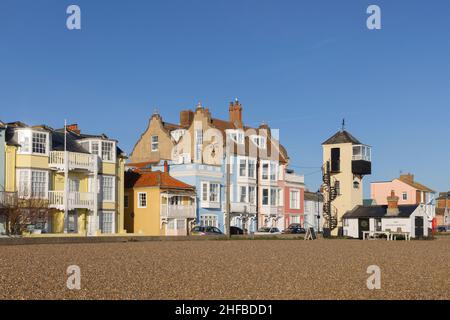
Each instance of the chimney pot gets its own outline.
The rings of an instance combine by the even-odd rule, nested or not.
[[[233,102],[230,102],[229,111],[229,121],[234,124],[236,124],[240,126],[242,126],[242,106],[238,100],[237,99]]]
[[[67,130],[71,131],[77,134],[80,134],[80,131],[77,124],[68,124],[70,125],[66,125]]]
[[[398,205],[399,197],[395,195],[395,194],[394,190],[391,190],[391,192],[390,196],[387,197],[388,208],[387,209],[387,215],[397,215],[399,212]]]
[[[169,172],[169,168],[168,163],[167,161],[164,161],[164,172],[167,173]]]

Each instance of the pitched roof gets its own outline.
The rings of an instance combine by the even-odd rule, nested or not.
[[[316,203],[318,198],[319,198],[319,202],[323,202],[323,196],[321,193],[318,197],[318,193],[307,191],[305,191],[304,194],[304,200],[307,201],[316,201]]]
[[[358,144],[362,144],[362,143],[347,131],[343,130],[342,130],[340,131],[339,131],[331,137],[324,142],[323,141],[322,145],[333,144],[347,143]]]
[[[185,183],[172,177],[168,172],[154,171],[135,170],[133,171],[127,171],[125,174],[125,188],[142,187],[158,187],[166,189],[183,189],[191,191],[195,191],[195,187]]]
[[[418,190],[428,192],[433,192],[435,191],[427,187],[422,184],[404,177],[401,176],[398,178],[397,179],[410,186]]]
[[[410,216],[416,210],[419,205],[416,204],[412,205],[398,205],[399,213],[396,215],[391,215],[387,216],[387,205],[357,206],[353,209],[346,212],[343,216],[343,218],[371,218],[369,217],[376,218],[388,218],[392,217],[397,218],[406,218]]]

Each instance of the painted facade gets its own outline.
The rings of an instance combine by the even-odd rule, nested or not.
[[[196,203],[195,188],[176,179],[169,175],[168,166],[165,166],[165,171],[150,171],[146,169],[138,169],[132,170],[126,172],[125,193],[125,226],[129,233],[133,233],[154,236],[171,236],[188,235],[196,220]]]
[[[324,220],[323,217],[323,197],[321,193],[305,191],[304,194],[304,227],[306,228],[313,227],[317,231],[321,231]],[[319,219],[316,217],[319,215]]]
[[[171,124],[164,122],[160,116],[155,114],[151,117],[149,126],[134,147],[131,157],[131,164],[152,164],[159,169],[162,161],[170,157],[170,173],[179,180],[195,186],[197,190],[197,212],[198,223],[216,226],[223,231],[226,194],[227,157],[225,150],[229,150],[230,174],[230,208],[231,224],[243,228],[250,232],[261,226],[270,225],[283,227],[284,223],[282,188],[279,188],[279,172],[283,170],[288,161],[287,153],[272,134],[270,128],[264,124],[257,128],[250,128],[243,125],[241,104],[236,100],[229,105],[229,121],[213,118],[209,110],[200,105],[194,110],[185,110],[180,113],[180,124]]]
[[[414,180],[414,174],[403,174],[398,178],[391,180],[393,181],[373,182],[371,184],[371,198],[379,205],[387,205],[386,198],[392,190],[399,196],[399,204],[412,204],[429,203],[433,201],[433,197],[435,192],[431,189],[421,184]]]
[[[399,205],[399,197],[391,190],[391,195],[387,197],[387,205],[357,206],[352,210],[346,213],[343,217],[344,225],[343,232],[345,236],[363,239],[363,231],[404,232],[408,232],[412,238],[427,237],[432,227],[432,218],[427,215],[426,206],[423,204],[415,204]]]
[[[305,201],[304,194],[305,190],[304,181],[304,176],[296,175],[293,170],[283,170],[280,174],[282,175],[279,180],[279,186],[282,190],[284,219],[282,229],[286,229],[290,224],[295,223],[299,223],[303,226],[306,226],[305,217]]]
[[[342,217],[346,212],[351,210],[356,206],[363,204],[363,176],[371,173],[371,148],[363,144],[348,132],[342,129],[322,144],[323,150],[323,177],[324,209],[325,227],[331,230],[331,235],[338,235],[339,230],[343,227]]]
[[[440,193],[438,198],[436,198],[436,210],[435,208],[436,224],[438,226],[449,226],[450,224],[450,191],[446,192],[442,192]]]
[[[6,140],[6,155],[5,190],[11,192],[17,192],[19,198],[41,199],[47,203],[49,208],[54,209],[49,219],[39,226],[35,226],[36,230],[43,233],[66,233],[96,235],[100,233],[108,234],[113,233],[125,233],[123,225],[124,166],[126,157],[124,153],[118,148],[116,140],[110,139],[104,135],[89,135],[81,134],[76,125],[68,126],[66,135],[63,128],[55,130],[46,126],[29,126],[21,122],[7,123]]]

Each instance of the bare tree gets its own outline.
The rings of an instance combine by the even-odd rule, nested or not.
[[[55,210],[49,207],[47,199],[35,198],[20,198],[17,193],[4,193],[3,200],[0,206],[0,216],[3,216],[5,223],[5,230],[7,235],[21,235],[23,232],[28,230],[29,226],[40,224],[44,225],[48,222],[51,215]]]

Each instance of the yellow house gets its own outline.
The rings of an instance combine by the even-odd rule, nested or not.
[[[152,171],[146,168],[135,168],[126,172],[125,177],[125,227],[128,232],[152,236],[163,236],[188,235],[191,228],[195,224],[196,212],[195,188],[174,178],[169,175],[167,163],[165,163],[165,172],[157,171]]]
[[[67,126],[67,130],[61,129],[56,130],[46,126],[29,126],[20,122],[6,123],[5,178],[5,191],[18,193],[19,198],[45,199],[49,207],[54,209],[49,219],[38,226],[33,226],[37,233],[67,233],[87,235],[125,233],[123,209],[124,181],[124,167],[126,156],[117,145],[117,141],[104,135],[92,135],[82,134],[76,124]]]

